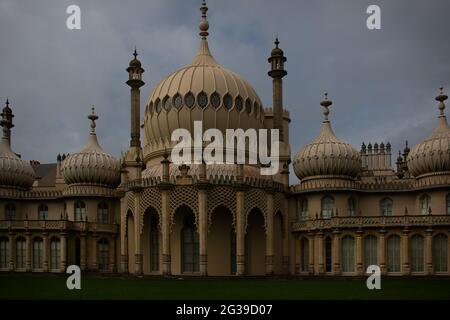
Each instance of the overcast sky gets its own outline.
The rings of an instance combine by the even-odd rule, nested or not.
[[[271,80],[267,75],[268,67],[267,58],[273,46],[274,35],[278,34],[287,59],[287,75],[284,79],[284,104],[291,113],[290,135],[293,154],[317,135],[322,121],[322,111],[319,103],[326,89],[333,103],[330,116],[336,135],[359,149],[362,141],[390,141],[396,153],[407,138],[413,146],[429,135],[435,126],[438,109],[434,98],[442,84],[450,93],[450,22],[448,18],[450,4],[449,0],[397,1],[333,0],[304,1],[294,0],[209,0],[210,48],[216,58],[222,65],[239,73],[254,86],[265,106],[271,106]],[[146,72],[143,77],[147,84],[142,89],[141,109],[157,83],[168,74],[191,61],[198,47],[198,28],[200,0],[132,0],[124,1],[0,0],[0,97],[2,105],[8,95],[15,115],[15,127],[12,134],[13,149],[25,159],[35,159],[43,163],[54,162],[58,153],[72,153],[83,146],[89,133],[88,114],[93,103],[100,117],[97,127],[100,142],[106,151],[117,156],[129,145],[129,92],[126,69],[135,44]],[[66,25],[66,7],[75,3],[81,7],[81,30],[67,30]],[[366,8],[374,3],[381,7],[381,30],[368,30],[366,26]]]

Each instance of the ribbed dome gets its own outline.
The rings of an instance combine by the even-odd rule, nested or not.
[[[6,138],[2,138],[0,145],[0,186],[5,187],[14,187],[26,189],[29,189],[32,185],[34,181],[35,175],[34,171],[28,162],[21,159],[12,151]]]
[[[293,163],[294,171],[298,178],[303,180],[310,179],[321,176],[332,176],[344,178],[353,178],[357,176],[361,169],[360,154],[349,144],[344,142],[337,138],[333,131],[330,123],[328,119],[328,107],[332,102],[326,99],[321,103],[325,108],[325,117],[319,135],[310,143],[299,150],[294,159]]]
[[[438,124],[434,131],[427,139],[413,147],[407,158],[408,169],[413,176],[418,177],[430,174],[441,173],[450,174],[450,129],[444,112],[445,106],[444,102],[448,97],[442,93],[435,99],[441,102],[439,103],[440,115],[438,119]]]
[[[62,172],[65,182],[69,185],[77,184],[80,185],[96,185],[114,188],[120,183],[120,162],[114,157],[104,152],[98,142],[95,130],[95,121],[98,117],[93,112],[89,117],[92,121],[91,127],[92,129],[87,142],[83,149],[76,153],[70,155],[62,162]]]
[[[197,55],[190,64],[174,72],[160,82],[152,92],[146,104],[144,123],[145,136],[147,144],[144,153],[149,153],[160,150],[175,144],[171,142],[171,134],[175,129],[184,128],[193,133],[194,121],[202,121],[204,131],[210,128],[216,128],[225,133],[225,129],[250,128],[261,128],[263,124],[263,111],[261,102],[257,94],[250,84],[237,74],[223,67],[215,60],[210,51],[206,39],[208,26],[205,13],[199,29],[202,37]]]

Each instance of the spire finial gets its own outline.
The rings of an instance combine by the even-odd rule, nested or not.
[[[205,0],[203,0],[200,9],[201,13],[202,13],[199,26],[200,31],[199,35],[203,38],[201,39],[206,39],[209,34],[208,32],[209,28],[209,24],[207,20],[207,16],[206,14],[208,10],[208,8]]]
[[[323,113],[324,115],[324,122],[329,122],[328,117],[328,116],[330,112],[328,107],[332,105],[332,101],[328,99],[328,94],[326,91],[324,94],[324,101],[323,99],[320,103],[320,105],[325,108],[324,109]]]
[[[6,107],[9,107],[9,99],[7,96],[6,103]]]
[[[279,41],[278,34],[276,34],[275,42],[273,43],[277,46],[275,47],[278,48],[280,43]]]
[[[133,54],[135,59],[137,59],[138,54],[137,51],[136,47],[135,45]]]
[[[91,126],[90,124],[91,130],[91,134],[94,135],[95,135],[95,131],[96,125],[95,121],[99,118],[98,117],[95,112],[95,108],[93,104],[91,110],[91,114],[88,117],[89,120],[91,120]]]
[[[439,101],[439,106],[438,106],[440,113],[440,117],[444,116],[445,105],[444,101],[448,99],[448,96],[444,94],[442,85],[439,89],[440,89],[439,95],[434,99],[437,101]]]

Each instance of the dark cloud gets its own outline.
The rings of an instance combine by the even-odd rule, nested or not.
[[[285,79],[285,105],[291,112],[291,141],[293,153],[318,134],[322,113],[319,103],[324,90],[328,91],[333,102],[331,117],[336,134],[358,148],[362,141],[391,141],[394,151],[402,147],[405,138],[413,145],[429,135],[435,125],[437,107],[433,99],[440,85],[450,88],[450,53],[448,13],[450,9],[449,0],[413,1],[402,0],[392,1],[329,0],[311,1],[231,0],[227,1],[209,0],[210,46],[218,61],[241,74],[253,85],[266,105],[271,105],[271,82],[267,75],[267,57],[273,45],[273,37],[278,34],[288,60],[288,75]],[[13,148],[27,159],[37,159],[44,163],[54,161],[57,153],[77,151],[84,143],[90,127],[86,117],[93,103],[99,114],[98,131],[103,148],[118,156],[127,147],[129,139],[129,94],[125,69],[131,57],[132,48],[136,45],[145,69],[145,85],[142,90],[142,106],[156,83],[172,71],[190,62],[198,45],[197,27],[200,1],[161,0],[99,1],[26,1],[0,0],[0,97],[9,96],[16,115],[13,136]],[[82,31],[70,31],[65,28],[66,9],[69,4],[79,4],[82,11]],[[382,30],[371,31],[366,28],[366,8],[371,4],[380,5],[382,15]]]

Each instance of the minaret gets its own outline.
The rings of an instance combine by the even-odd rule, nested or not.
[[[7,142],[10,147],[11,145],[11,130],[14,126],[12,119],[13,119],[14,115],[12,114],[12,110],[9,106],[9,102],[8,98],[7,98],[5,106],[2,110],[2,113],[0,114],[2,118],[0,122],[0,123],[3,128],[3,135]]]
[[[267,75],[273,78],[273,101],[274,123],[274,128],[279,129],[279,133],[280,141],[284,141],[283,126],[283,97],[282,82],[282,78],[287,75],[287,71],[284,68],[284,64],[287,60],[285,56],[283,51],[279,47],[279,41],[277,37],[275,41],[275,48],[271,51],[271,56],[267,59],[271,66],[271,68]]]

